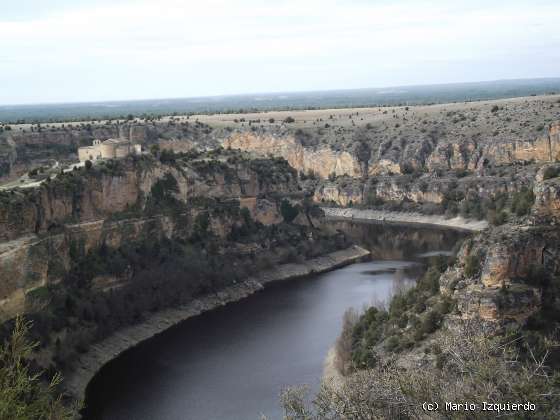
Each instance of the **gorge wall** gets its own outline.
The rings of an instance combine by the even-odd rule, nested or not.
[[[178,235],[188,236],[193,228],[193,221],[200,212],[208,209],[197,206],[197,199],[212,204],[212,200],[238,202],[238,206],[246,207],[255,221],[269,225],[282,221],[276,202],[266,196],[298,194],[297,176],[288,168],[278,164],[274,173],[274,163],[267,162],[267,172],[262,171],[251,162],[245,161],[232,165],[203,161],[193,162],[189,165],[165,165],[148,157],[137,160],[130,159],[111,163],[111,167],[104,166],[68,173],[44,183],[39,188],[2,192],[0,198],[0,311],[4,320],[25,309],[25,297],[36,289],[60,281],[71,265],[70,256],[72,244],[79,243],[85,253],[104,244],[114,248],[147,235],[153,235],[153,239]],[[220,212],[220,204],[214,203],[216,210],[210,219],[209,228],[218,237],[225,238],[238,219],[224,211]],[[185,207],[180,215],[165,211],[165,202],[169,197],[191,207]],[[164,192],[167,182],[170,190]]]
[[[545,134],[533,139],[515,139],[496,142],[492,139],[466,140],[461,142],[453,141],[435,145],[427,140],[409,140],[403,148],[386,150],[370,138],[368,142],[369,152],[366,157],[358,152],[338,151],[326,146],[305,147],[295,134],[288,131],[282,135],[265,132],[261,133],[250,131],[233,133],[222,142],[224,147],[254,152],[263,155],[283,156],[295,169],[304,173],[312,172],[322,178],[326,178],[331,174],[338,176],[364,177],[369,176],[399,174],[415,169],[423,169],[430,173],[439,170],[457,170],[482,171],[488,164],[507,165],[522,161],[549,162],[560,158],[560,122],[554,122],[547,127]]]
[[[539,170],[534,187],[535,201],[529,216],[516,222],[493,228],[465,243],[458,256],[458,263],[444,273],[440,280],[442,293],[456,300],[460,317],[464,319],[479,319],[503,325],[509,322],[515,322],[522,325],[533,315],[542,310],[546,299],[559,299],[547,289],[549,281],[560,274],[560,231],[557,225],[560,215],[560,184],[558,176],[544,180],[544,174],[549,166],[545,166]]]
[[[531,140],[515,140],[495,142],[491,139],[458,143],[440,143],[436,146],[426,141],[412,142],[399,152],[389,150],[384,152],[380,146],[368,141],[365,154],[359,143],[351,147],[355,152],[337,151],[325,146],[306,147],[293,132],[282,135],[268,133],[248,132],[233,133],[223,141],[223,147],[243,150],[260,155],[282,156],[305,177],[318,178],[313,187],[315,201],[346,206],[359,204],[371,205],[378,201],[425,203],[441,204],[452,190],[458,189],[465,195],[470,191],[482,198],[492,198],[501,193],[510,194],[524,187],[531,187],[536,171],[542,163],[553,162],[560,157],[560,122],[551,123],[543,135]]]

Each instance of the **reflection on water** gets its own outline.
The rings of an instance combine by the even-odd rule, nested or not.
[[[438,256],[452,256],[454,252],[450,251],[429,251],[431,252],[427,252],[421,253],[416,255],[417,258],[426,258]]]
[[[361,222],[334,221],[330,223],[336,228],[343,231],[355,241],[372,252],[372,258],[377,259],[410,260],[415,260],[438,255],[451,255],[454,246],[469,235],[465,232],[448,229],[401,226],[385,224]]]
[[[356,264],[325,274],[276,284],[240,302],[234,303],[189,320],[142,344],[106,366],[88,387],[86,419],[184,420],[257,419],[262,413],[273,419],[283,418],[277,397],[285,385],[308,384],[313,388],[317,387],[321,378],[324,358],[340,332],[344,312],[351,307],[357,308],[387,300],[395,290],[412,284],[424,267],[413,258],[420,253],[442,249],[448,251],[453,247],[453,240],[447,243],[438,235],[438,239],[430,249],[427,241],[417,242],[421,246],[412,252],[410,260],[373,261]],[[365,227],[363,236],[369,240],[363,242],[369,247],[387,238],[375,235],[380,233]],[[350,226],[355,234],[360,228]],[[402,235],[399,244],[406,239]]]

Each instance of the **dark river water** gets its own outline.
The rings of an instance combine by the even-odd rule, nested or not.
[[[389,299],[397,283],[412,283],[421,274],[426,257],[437,251],[449,252],[462,235],[451,231],[418,230],[391,228],[375,225],[336,223],[337,227],[346,231],[359,243],[372,250],[374,258],[398,256],[398,259],[377,259],[345,267],[335,271],[307,278],[274,284],[248,298],[188,320],[125,353],[104,367],[89,385],[86,400],[87,407],[85,419],[160,420],[239,420],[258,419],[262,413],[272,419],[283,418],[278,396],[283,387],[290,385],[308,384],[315,390],[321,379],[325,357],[341,331],[343,312],[352,307],[359,309],[365,305]]]

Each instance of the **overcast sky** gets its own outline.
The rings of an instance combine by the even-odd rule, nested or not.
[[[0,104],[182,97],[263,92],[337,89],[521,78],[560,76],[560,0],[466,0],[462,1],[376,0],[260,0],[0,0]]]

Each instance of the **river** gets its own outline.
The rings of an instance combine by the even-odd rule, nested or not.
[[[320,382],[325,358],[340,332],[344,312],[349,308],[361,308],[365,305],[388,300],[397,285],[414,282],[423,270],[425,258],[440,252],[449,253],[462,234],[447,230],[417,229],[339,222],[336,227],[344,230],[358,243],[372,251],[374,260],[348,266],[325,274],[274,284],[243,300],[188,320],[128,351],[102,368],[87,388],[85,419],[128,420],[258,420],[263,413],[270,419],[283,418],[278,396],[283,387],[290,385],[307,384],[316,389]]]

